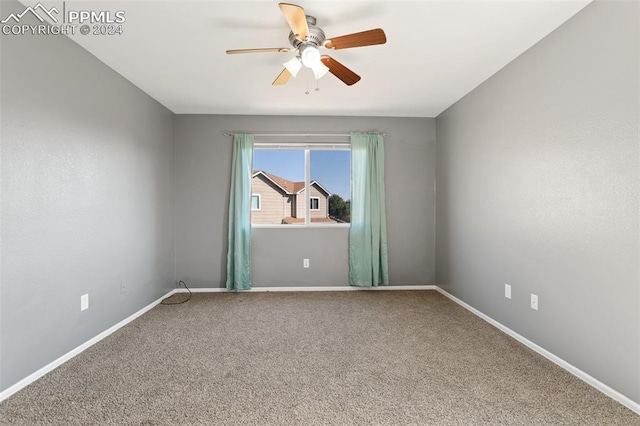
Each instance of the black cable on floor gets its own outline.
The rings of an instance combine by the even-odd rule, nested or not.
[[[191,298],[192,297],[192,293],[184,281],[180,280],[178,284],[181,284],[188,290],[189,294],[188,298],[179,302],[168,302],[166,301],[176,295],[174,294],[162,300],[160,303],[164,305],[175,305],[184,303],[188,302]]]

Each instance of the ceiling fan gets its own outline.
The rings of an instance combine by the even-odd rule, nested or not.
[[[227,50],[227,54],[282,52],[298,51],[295,56],[283,64],[285,68],[272,83],[274,86],[286,84],[291,77],[295,77],[303,66],[311,69],[316,80],[330,72],[344,83],[350,86],[358,82],[362,78],[330,56],[321,54],[318,48],[322,47],[333,50],[382,44],[386,43],[386,36],[383,30],[379,28],[327,39],[322,29],[316,26],[316,18],[305,14],[304,9],[297,5],[286,3],[279,3],[280,8],[291,29],[289,36],[289,41],[293,48],[263,48]]]

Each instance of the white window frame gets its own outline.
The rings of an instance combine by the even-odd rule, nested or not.
[[[285,229],[324,228],[350,228],[351,223],[337,223],[331,224],[311,223],[310,194],[310,151],[314,150],[342,150],[351,151],[350,142],[340,143],[333,142],[327,143],[320,142],[316,143],[292,142],[281,143],[273,142],[254,142],[254,150],[304,150],[305,174],[305,189],[304,193],[305,201],[305,220],[304,224],[251,224],[252,228],[281,228]],[[312,211],[319,211],[320,207],[317,209]]]
[[[261,211],[261,194],[258,194],[252,193],[251,204],[251,211]],[[253,207],[253,203],[252,201],[254,197],[257,197],[258,201],[258,208],[254,209]]]
[[[310,206],[309,205],[310,211],[320,211],[320,198],[318,197],[313,197],[309,196]],[[317,208],[312,208],[311,203],[312,200],[315,200],[313,199],[317,200]]]

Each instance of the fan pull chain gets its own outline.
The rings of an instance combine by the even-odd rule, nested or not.
[[[309,77],[307,74],[306,83],[306,89],[305,94],[308,95],[310,94],[309,89]]]

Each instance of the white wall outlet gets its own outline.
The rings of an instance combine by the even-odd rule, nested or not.
[[[127,287],[124,279],[120,279],[120,293],[123,294],[127,292]]]
[[[89,295],[87,294],[81,296],[81,304],[80,308],[82,312],[83,311],[89,308]]]
[[[310,264],[309,259],[303,259],[303,268],[309,268],[310,266]]]
[[[531,294],[531,309],[538,310],[538,296],[534,294]]]
[[[505,284],[505,298],[510,299],[511,299],[511,286],[509,284]]]

